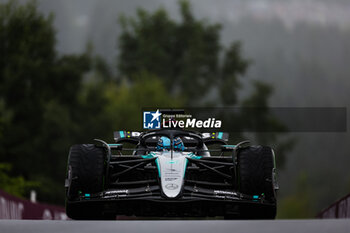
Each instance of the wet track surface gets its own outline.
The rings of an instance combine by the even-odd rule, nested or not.
[[[236,220],[217,220],[213,221],[209,220],[193,221],[189,220],[159,221],[138,221],[134,220],[122,221],[62,221],[28,220],[0,220],[0,233],[15,233],[19,232],[32,233],[39,233],[46,232],[55,233],[59,232],[66,233],[70,232],[75,233],[81,232],[85,233],[100,232],[106,233],[113,232],[119,232],[126,233],[130,232],[137,233],[137,232],[148,233],[160,232],[173,233],[187,232],[214,233],[228,232],[233,233],[241,232],[254,233],[276,233],[274,232],[293,233],[313,232],[320,233],[335,233],[339,232],[350,233],[350,219],[336,220],[272,220],[266,221],[262,220],[252,221],[248,220],[244,221]]]

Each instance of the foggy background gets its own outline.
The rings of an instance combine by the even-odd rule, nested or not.
[[[274,92],[270,100],[270,107],[349,107],[350,73],[350,2],[346,0],[241,0],[191,0],[192,8],[196,17],[200,19],[204,18],[211,22],[222,23],[221,40],[227,47],[229,42],[237,40],[242,41],[243,57],[252,61],[243,79],[243,85],[247,85],[239,94],[243,98],[250,90],[247,84],[253,80],[261,80],[273,85]],[[308,199],[307,208],[315,214],[339,198],[350,192],[350,158],[349,133],[308,133],[288,133],[297,140],[294,150],[288,152],[284,168],[279,169],[280,199],[286,202],[292,199],[304,198]],[[133,17],[138,6],[151,12],[163,6],[175,20],[179,18],[177,0],[131,0],[127,1],[117,0],[67,0],[53,1],[43,0],[38,2],[40,11],[46,14],[53,12],[55,16],[54,23],[57,41],[56,48],[60,54],[82,53],[89,42],[93,45],[93,51],[107,60],[108,64],[113,68],[113,72],[117,73],[115,62],[118,53],[117,40],[120,29],[117,18],[122,14]]]

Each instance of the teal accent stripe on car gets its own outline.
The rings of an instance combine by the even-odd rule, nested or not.
[[[183,176],[185,177],[186,169],[187,169],[188,159],[186,157],[185,161],[184,174]]]
[[[218,139],[222,139],[223,136],[223,132],[219,132],[218,135],[217,139],[218,137]]]
[[[159,177],[161,177],[160,165],[159,162],[158,158],[155,160],[158,170]]]
[[[152,152],[147,155],[141,155],[141,157],[146,159],[150,158],[154,158],[155,157],[155,153]]]
[[[195,153],[190,153],[189,156],[191,159],[200,159],[203,157],[201,156],[197,156],[193,154]]]
[[[121,146],[123,144],[107,144],[110,146]]]
[[[221,145],[226,148],[230,148],[234,149],[236,146],[237,145]]]
[[[125,137],[124,132],[125,131],[119,131],[121,139],[122,138],[124,138]]]

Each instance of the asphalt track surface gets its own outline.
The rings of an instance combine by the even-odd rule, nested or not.
[[[189,220],[153,221],[120,220],[116,221],[63,221],[41,220],[0,220],[0,233],[16,233],[20,232],[29,233],[41,233],[45,232],[56,233],[107,233],[111,232],[116,233],[155,233],[159,232],[166,233],[225,233],[276,233],[302,233],[306,232],[311,233],[339,233],[350,233],[350,219],[330,219],[328,220],[257,220],[253,221],[249,220],[244,221],[240,220],[207,220],[193,221]]]

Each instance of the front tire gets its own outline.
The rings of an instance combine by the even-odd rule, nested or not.
[[[104,172],[105,152],[104,148],[95,146],[94,144],[77,144],[79,145],[74,145],[70,148],[68,160],[67,176],[66,205],[66,210],[67,216],[73,219],[92,219],[96,216],[97,219],[100,214],[98,211],[88,210],[83,211],[75,206],[71,202],[75,200],[80,196],[85,194],[89,195],[103,191],[104,179]]]
[[[263,208],[257,207],[242,208],[241,213],[244,218],[253,218],[270,219],[274,219],[276,215],[276,194],[274,184],[274,156],[273,151],[270,147],[262,146],[252,146],[242,149],[238,153],[239,186],[240,192],[244,194],[253,195],[264,196],[265,200],[271,202],[271,207]]]

